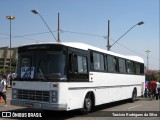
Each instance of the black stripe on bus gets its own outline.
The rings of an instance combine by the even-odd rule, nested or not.
[[[69,87],[68,90],[73,90],[86,89],[100,89],[113,88],[124,87],[137,86],[142,86],[142,84],[134,84],[132,85],[123,85],[109,86],[102,86],[88,87]]]

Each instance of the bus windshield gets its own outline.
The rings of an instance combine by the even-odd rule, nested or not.
[[[32,81],[36,81],[34,80],[43,81],[49,81],[66,80],[65,64],[65,55],[63,52],[57,51],[31,51],[27,52],[23,52],[19,53],[18,59],[17,74],[17,78],[21,79],[19,80]]]

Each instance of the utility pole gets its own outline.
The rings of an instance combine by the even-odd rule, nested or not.
[[[58,12],[58,42],[60,42],[60,17]]]
[[[149,50],[144,51],[147,53],[147,71],[149,68],[149,52],[152,52]]]
[[[107,39],[108,37],[107,42],[107,48],[109,52],[110,48],[110,20],[108,20],[108,34]]]

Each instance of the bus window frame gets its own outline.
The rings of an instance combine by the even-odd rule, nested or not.
[[[68,58],[67,60],[68,66],[68,81],[71,82],[89,82],[89,63],[88,54],[88,50],[84,50],[70,47],[68,47],[68,56],[67,54]],[[86,62],[87,66],[86,64],[87,68],[87,72],[85,73],[78,72],[78,60],[77,58],[77,61],[75,61],[75,57],[76,55],[77,57],[78,58],[78,56],[85,57],[86,57]],[[71,65],[69,56],[71,55],[72,62],[72,66],[69,65]],[[77,71],[75,71],[75,62],[77,62],[76,63]],[[70,67],[72,67],[72,71],[70,71]]]

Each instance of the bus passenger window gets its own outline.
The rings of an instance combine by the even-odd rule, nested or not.
[[[74,59],[72,65],[73,63],[74,69],[74,73],[78,73],[78,67],[77,63],[78,65],[77,60],[77,56],[78,55],[74,54]]]
[[[113,57],[113,62],[114,66],[113,66],[115,70],[115,72],[118,72],[119,71],[118,68],[117,58],[115,57]]]
[[[105,71],[108,71],[108,65],[107,56],[105,56]]]
[[[107,60],[108,64],[108,71],[111,72],[115,72],[116,70],[114,57],[109,55],[107,57],[108,62]]]
[[[104,70],[104,62],[103,55],[95,52],[93,52],[93,61],[94,65],[93,63],[94,69],[95,70],[105,71]]]
[[[73,53],[70,53],[69,56],[69,72],[73,72],[73,63],[72,65],[73,61]]]
[[[127,73],[131,74],[135,73],[134,72],[133,62],[129,60],[126,61]]]
[[[126,73],[126,68],[125,59],[120,58],[118,59],[119,65],[119,72],[122,73]]]
[[[78,56],[77,60],[78,66],[78,73],[87,73],[87,58],[82,56]]]
[[[135,73],[139,75],[140,75],[140,64],[139,63],[135,63]]]
[[[143,75],[144,75],[144,64],[140,64],[140,74]]]
[[[93,59],[93,53],[91,51],[90,56],[90,69],[93,70],[94,70]]]

